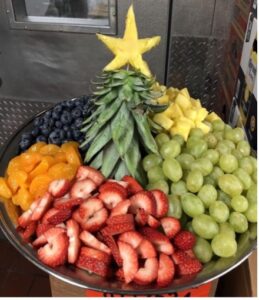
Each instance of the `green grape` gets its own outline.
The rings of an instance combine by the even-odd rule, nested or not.
[[[204,184],[199,191],[198,196],[202,201],[205,207],[205,208],[209,208],[210,205],[217,200],[217,191],[214,186],[213,186],[209,184]]]
[[[171,140],[167,142],[166,142],[162,145],[160,149],[160,153],[164,159],[170,158],[174,158],[179,155],[181,151],[181,147],[179,143],[175,140]]]
[[[216,149],[221,155],[223,154],[227,154],[231,153],[231,149],[232,150],[224,140],[220,140],[222,141],[219,141],[216,147]]]
[[[238,142],[243,140],[244,138],[244,130],[242,128],[238,127],[234,129],[233,130],[233,142],[238,143]]]
[[[190,132],[190,136],[194,136],[199,138],[203,138],[204,134],[204,132],[199,128],[192,128]]]
[[[210,175],[217,183],[219,177],[225,174],[224,173],[218,166],[215,166],[212,171]]]
[[[236,195],[238,196],[234,196],[231,200],[231,205],[233,209],[237,212],[245,212],[248,208],[248,201],[245,197],[241,195]]]
[[[224,191],[218,190],[218,200],[219,200],[225,203],[228,207],[230,209],[232,208],[231,204],[231,200],[230,196],[223,192]]]
[[[194,157],[192,155],[185,153],[180,154],[177,158],[176,158],[180,164],[183,170],[189,170],[192,162],[194,161]]]
[[[198,158],[202,156],[204,152],[208,149],[208,146],[206,142],[202,139],[195,137],[190,137],[188,140],[186,145],[188,150],[189,150],[189,153],[196,158]]]
[[[241,152],[243,156],[249,156],[250,154],[250,146],[248,142],[244,140],[240,141],[239,141],[237,145],[237,149]]]
[[[207,184],[211,185],[215,187],[217,186],[217,184],[216,180],[209,175],[204,177],[204,183],[203,181],[204,185]]]
[[[165,159],[162,165],[163,171],[166,177],[172,181],[175,182],[179,181],[182,178],[183,174],[182,169],[180,164],[176,159],[172,158],[167,158],[169,159]]]
[[[231,238],[235,239],[235,232],[232,227],[228,222],[223,222],[225,223],[220,223],[219,226],[219,233],[223,233],[227,234],[231,236]]]
[[[195,245],[193,249],[195,255],[201,263],[208,263],[212,258],[213,254],[212,249],[210,243],[206,240],[200,237],[198,237],[197,236]]]
[[[177,142],[181,145],[179,146],[183,146],[185,142],[184,138],[180,135],[177,134],[173,136],[172,140],[178,141]]]
[[[210,130],[211,132],[213,128],[212,127],[212,123],[208,121],[205,120],[202,122],[210,128]]]
[[[162,162],[162,158],[159,156],[155,154],[151,154],[147,155],[143,160],[142,163],[143,167],[146,172],[153,167],[158,165]]]
[[[246,194],[246,197],[250,203],[255,202],[257,202],[257,184],[252,184],[249,188]]]
[[[251,156],[249,156],[249,158],[251,161],[253,166],[253,170],[256,171],[257,171],[257,159],[255,157]]]
[[[233,149],[231,152],[232,156],[233,155],[239,160],[243,157],[242,153],[237,149]]]
[[[203,155],[203,157],[209,159],[213,165],[217,164],[217,163],[219,159],[219,155],[218,151],[217,151],[214,149],[208,149]]]
[[[205,157],[195,160],[191,165],[191,169],[192,171],[197,170],[201,172],[203,176],[205,176],[209,175],[212,171],[213,169],[213,165],[211,161],[207,158],[203,158]]]
[[[207,142],[209,150],[210,149],[214,149],[216,146],[218,141],[216,137],[213,133],[207,133],[209,134],[205,135],[204,140]]]
[[[216,138],[218,142],[223,140],[224,132],[220,131],[215,131],[217,132],[213,132],[213,133]]]
[[[250,185],[251,187],[252,182],[251,177],[249,175],[244,169],[238,168],[233,174],[240,180],[243,186],[244,191],[245,190],[249,189]]]
[[[183,174],[182,179],[185,183],[187,180],[187,179],[189,172],[188,170],[183,170]]]
[[[164,176],[163,169],[159,166],[155,166],[151,168],[150,168],[147,173],[147,176],[150,183],[156,182],[160,180],[164,180],[165,178],[165,174]]]
[[[211,243],[211,246],[213,251],[217,256],[222,257],[229,257],[234,256],[237,250],[237,244],[235,240],[228,235],[223,233],[218,233],[213,239]]]
[[[234,141],[234,129],[230,128],[232,129],[228,129],[224,131],[224,139],[231,141],[235,142]]]
[[[168,217],[169,216],[171,216],[176,218],[179,219],[182,217],[182,209],[181,202],[178,196],[174,195],[168,195],[169,205]]]
[[[223,131],[225,127],[225,123],[221,120],[219,119],[212,122],[212,127],[214,131]]]
[[[242,183],[240,181],[235,175],[229,174],[225,174],[218,178],[218,184],[221,190],[232,197],[233,197],[242,193],[243,187]]]
[[[166,194],[170,193],[169,192],[169,188],[168,183],[164,180],[159,180],[159,181],[151,183],[150,183],[145,187],[149,190],[157,189],[161,190]]]
[[[240,253],[244,253],[244,250],[247,249],[248,245],[250,242],[249,243],[250,237],[250,235],[248,231],[245,232],[239,235],[238,242],[238,252]]]
[[[192,222],[190,221],[185,224],[185,228],[186,230],[191,232],[194,233],[195,233],[192,226]]]
[[[190,171],[187,177],[186,182],[186,186],[189,191],[193,193],[195,193],[199,191],[203,184],[203,178],[202,173],[198,170],[192,170],[194,171]]]
[[[252,180],[255,182],[253,183],[257,183],[257,171],[254,171],[252,174]]]
[[[215,201],[210,205],[209,210],[210,215],[216,222],[221,223],[226,222],[229,216],[229,211],[228,207],[224,202],[220,201]]]
[[[186,183],[182,180],[179,181],[174,183],[174,182],[172,183],[171,188],[171,193],[174,195],[181,195],[187,192]]]
[[[255,240],[257,237],[257,223],[250,223],[249,226],[249,233],[250,239]]]
[[[229,140],[223,140],[226,145],[231,149],[231,151],[235,149],[235,145],[234,142],[233,142]]]
[[[248,209],[247,209],[245,213],[244,213],[248,221],[252,223],[256,223],[257,221],[257,203],[253,202],[254,203],[249,203]]]
[[[249,157],[244,157],[240,159],[239,162],[239,167],[246,171],[249,175],[252,175],[254,169],[253,168],[253,164]]]
[[[229,124],[225,124],[224,132],[230,130],[232,130],[232,128]]]
[[[234,156],[230,154],[224,154],[220,156],[219,163],[220,168],[226,173],[231,173],[235,171],[238,167],[238,162],[235,156]]]
[[[204,206],[200,198],[190,193],[185,193],[185,194],[181,196],[181,202],[183,211],[189,216],[191,217],[195,217],[196,216],[204,213]]]
[[[212,239],[219,231],[219,226],[211,216],[205,214],[201,214],[199,215],[194,217],[192,221],[192,226],[196,234],[205,239]]]
[[[229,222],[233,228],[235,232],[240,233],[241,233],[245,232],[248,228],[248,224],[246,216],[244,214],[237,212],[233,212],[230,214],[229,221]]]
[[[164,133],[162,133],[158,134],[155,138],[155,140],[159,148],[165,143],[169,141],[170,139],[168,135]]]

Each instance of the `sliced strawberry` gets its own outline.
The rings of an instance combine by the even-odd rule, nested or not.
[[[55,225],[49,224],[40,223],[37,225],[36,232],[37,237],[41,236],[44,233],[51,228],[55,227],[53,226]]]
[[[122,179],[122,181],[124,181],[128,183],[128,190],[131,195],[133,195],[143,190],[142,186],[132,177],[131,176],[125,175]]]
[[[37,224],[35,221],[33,221],[29,223],[25,228],[22,233],[22,236],[25,241],[29,241],[27,240],[36,232]]]
[[[43,196],[36,200],[34,203],[36,202],[36,207],[33,211],[31,216],[31,220],[34,221],[40,220],[41,218],[48,208],[53,200],[53,199],[50,193],[48,192],[46,192]]]
[[[146,259],[145,264],[144,262],[144,267],[140,268],[134,277],[134,280],[137,284],[144,285],[150,284],[151,282],[157,279],[158,273],[158,262],[157,258],[153,257],[155,258],[150,258]]]
[[[160,222],[154,217],[152,215],[148,215],[148,219],[147,221],[148,225],[152,228],[156,228],[155,229],[159,227],[160,226]]]
[[[160,220],[161,222],[161,224],[165,233],[169,238],[173,238],[176,234],[180,232],[181,228],[181,224],[179,220],[173,217],[165,217]]]
[[[77,171],[76,178],[79,180],[90,179],[98,186],[100,186],[105,179],[103,175],[97,170],[91,167],[87,166],[80,166]]]
[[[81,232],[79,236],[80,239],[85,245],[93,248],[107,253],[107,254],[111,254],[111,250],[105,244],[101,242],[93,235],[89,232],[85,230]]]
[[[127,191],[125,188],[116,182],[112,182],[108,181],[106,182],[102,185],[100,186],[99,191],[101,193],[107,190],[113,189],[114,188],[119,190],[123,196],[124,199],[128,198],[127,197],[128,192]]]
[[[153,194],[156,204],[156,212],[155,216],[158,218],[160,218],[166,215],[167,215],[169,207],[168,203],[168,199],[165,193],[160,190],[153,190],[149,191]]]
[[[138,208],[136,212],[136,215],[135,220],[137,224],[141,226],[145,226],[148,220],[148,215],[143,208]]]
[[[73,198],[67,197],[69,198],[62,197],[64,198],[58,198],[54,200],[54,202],[53,206],[58,209],[70,209],[81,204],[84,200],[85,199],[79,198]]]
[[[92,215],[103,208],[104,207],[103,203],[100,199],[96,198],[90,198],[82,203],[79,208],[79,213],[82,218],[86,218],[90,215]]]
[[[181,276],[194,274],[200,272],[202,268],[202,264],[200,263],[198,259],[192,258],[190,259],[184,261],[186,262],[183,262],[177,265],[177,274]]]
[[[123,261],[123,269],[125,280],[126,283],[130,283],[134,278],[138,270],[138,258],[137,253],[132,246],[126,243],[119,241],[118,240],[118,245],[120,254]]]
[[[118,241],[121,241],[129,244],[135,249],[139,246],[143,239],[143,238],[138,232],[134,231],[129,231],[120,235]]]
[[[119,280],[124,282],[125,280],[124,273],[122,268],[120,268],[116,271],[115,275],[118,279]]]
[[[144,227],[139,230],[142,235],[151,242],[153,243],[157,251],[168,255],[172,255],[174,251],[174,248],[167,236],[166,236],[160,232],[152,228],[146,227]]]
[[[57,214],[59,211],[58,209],[54,208],[50,208],[50,209],[46,211],[41,220],[41,223],[44,224],[49,224],[49,223],[48,219],[53,216]]]
[[[57,210],[57,212],[51,216],[48,217],[47,220],[48,223],[53,225],[57,225],[67,220],[71,217],[71,210],[69,209],[63,209],[61,210]]]
[[[193,248],[195,244],[196,240],[195,235],[192,233],[188,231],[182,230],[174,237],[174,244],[178,249],[183,250],[188,250]]]
[[[134,223],[116,223],[118,224],[114,224],[106,226],[103,230],[105,231],[106,235],[112,235],[110,236],[121,234],[125,232],[135,230]]]
[[[24,228],[31,222],[31,218],[32,212],[31,208],[28,208],[30,209],[24,212],[23,213],[18,219],[18,223],[20,227]]]
[[[142,258],[144,259],[156,257],[157,255],[156,249],[155,248],[152,243],[148,240],[147,239],[143,239],[139,246],[138,245],[137,252],[141,259]]]
[[[33,246],[37,247],[45,245],[48,241],[47,237],[49,237],[49,239],[53,239],[58,235],[62,233],[66,233],[66,228],[51,227],[43,233],[32,243],[33,245]]]
[[[43,233],[47,240],[47,244],[43,247],[41,247],[38,251],[38,258],[45,264],[49,266],[54,267],[61,265],[62,265],[66,262],[69,242],[66,233],[62,232],[59,231],[63,229],[57,228],[52,228],[47,231],[48,232]]]
[[[155,215],[156,211],[156,203],[152,194],[153,193],[151,193],[147,191],[141,191],[137,193],[130,198],[131,202],[131,206],[130,210],[134,213],[137,213],[137,209],[140,208],[144,209],[147,214]]]
[[[132,223],[130,224],[134,225],[134,218],[132,214],[124,214],[122,215],[118,215],[108,218],[107,222],[105,223],[108,225],[112,225],[122,223]]]
[[[69,180],[65,179],[59,179],[51,182],[48,189],[49,193],[55,198],[64,196],[69,190],[71,186],[71,184]]]
[[[127,213],[131,204],[131,202],[128,198],[127,200],[124,200],[118,203],[111,211],[110,217],[112,217],[118,215],[122,215]]]
[[[41,235],[35,239],[32,243],[33,246],[38,248],[39,247],[40,247],[46,244],[47,243],[47,239],[43,233],[42,235]]]
[[[113,257],[118,266],[122,266],[122,258],[121,258],[119,250],[117,245],[114,239],[111,235],[107,235],[105,231],[103,230],[102,229],[102,234],[104,241],[111,250],[112,254]]]
[[[120,181],[111,179],[108,179],[107,182],[114,182],[120,185],[126,189],[127,189],[129,184],[128,183],[124,181]]]
[[[170,257],[162,253],[161,252],[159,259],[158,275],[157,279],[157,283],[159,287],[163,287],[169,285],[167,284],[171,283],[174,277],[175,273],[175,267],[173,262],[170,258]]]
[[[172,258],[173,260],[176,265],[181,264],[187,262],[193,258],[194,257],[192,257],[185,251],[181,250],[177,250],[173,253]]]
[[[96,188],[97,187],[95,183],[90,179],[86,179],[82,180],[75,182],[70,191],[71,198],[75,199],[76,198],[80,198],[87,199],[91,197],[91,192],[93,192]]]
[[[190,250],[185,250],[185,252],[188,256],[189,254],[189,257],[193,258],[197,258],[196,257],[192,249],[188,249]]]
[[[79,231],[80,229],[78,223],[72,219],[71,219],[66,222],[67,229],[67,235],[69,239],[68,254],[68,262],[72,264],[75,263],[78,257],[79,249],[80,248]]]
[[[117,204],[125,199],[123,192],[120,191],[120,189],[112,187],[111,188],[107,188],[107,189],[100,193],[98,197],[104,202],[105,206],[109,209],[113,209]]]
[[[111,256],[108,254],[102,251],[95,249],[87,247],[81,247],[80,255],[83,256],[87,257],[91,257],[100,261],[102,261],[106,264],[110,264],[111,260]]]

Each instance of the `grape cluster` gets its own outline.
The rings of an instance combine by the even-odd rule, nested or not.
[[[233,129],[221,120],[216,120],[210,124],[211,128],[210,132],[206,135],[198,128],[192,129],[189,137],[186,143],[181,136],[176,135],[171,138],[165,133],[160,133],[156,137],[160,155],[150,154],[143,159],[143,165],[149,181],[147,189],[160,189],[169,194],[170,206],[170,215],[180,219],[187,229],[197,234],[197,241],[194,250],[198,258],[204,263],[209,262],[214,254],[219,257],[230,257],[236,254],[239,236],[248,231],[253,237],[257,221],[257,160],[250,155],[250,144],[244,140],[244,131],[240,128]]]
[[[91,102],[90,102],[88,97],[84,96],[83,97],[77,98],[70,100],[65,101],[57,104],[51,109],[47,111],[43,114],[36,118],[33,123],[33,129],[29,132],[23,133],[19,145],[21,151],[25,151],[33,144],[40,141],[45,142],[51,144],[61,145],[61,144],[71,140],[76,141],[80,143],[83,141],[84,137],[81,131],[80,131],[83,121],[86,116],[90,115],[92,108]]]

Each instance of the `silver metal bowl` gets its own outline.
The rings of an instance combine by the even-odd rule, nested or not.
[[[9,217],[4,205],[0,201],[0,226],[4,234],[11,244],[27,259],[32,263],[44,271],[53,276],[70,284],[83,288],[95,290],[107,293],[134,295],[154,295],[174,293],[178,291],[193,288],[203,284],[207,283],[216,279],[232,270],[246,260],[256,248],[257,240],[251,240],[248,233],[241,236],[239,241],[237,254],[231,258],[220,259],[216,261],[212,261],[204,266],[203,270],[199,274],[192,276],[187,276],[173,281],[170,285],[165,288],[158,288],[155,284],[143,287],[135,284],[131,284],[127,285],[115,279],[105,279],[72,266],[63,266],[55,268],[51,268],[45,265],[38,260],[35,250],[30,245],[25,243],[16,231],[15,226]],[[33,118],[25,124],[12,136],[7,144],[2,150],[0,156],[0,176],[3,176],[7,167],[9,160],[18,154],[18,144],[22,133],[32,128]]]

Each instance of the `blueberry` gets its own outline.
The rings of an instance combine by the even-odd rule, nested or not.
[[[59,112],[53,111],[52,114],[52,118],[55,120],[59,120],[60,118],[61,113]]]
[[[35,118],[33,123],[34,125],[34,126],[38,127],[42,125],[43,123],[43,119],[40,117],[36,117],[38,118]]]
[[[83,96],[82,99],[84,103],[88,103],[90,99],[90,97],[88,96]]]
[[[77,119],[76,119],[74,123],[76,127],[80,129],[82,126],[83,118],[79,118]]]
[[[28,133],[23,133],[21,137],[21,140],[27,140],[31,141],[33,138],[32,134],[27,132]]]
[[[50,118],[52,114],[52,111],[50,110],[44,113],[44,117],[47,116],[45,117]]]
[[[70,126],[66,125],[65,126],[64,124],[63,129],[65,132],[70,131]]]
[[[36,138],[36,142],[47,142],[47,138],[45,136],[41,135]]]
[[[50,129],[48,125],[45,124],[40,127],[42,135],[46,136],[47,137],[50,133]]]
[[[90,114],[92,110],[92,106],[88,103],[84,105],[82,109],[83,116],[87,116],[90,115]]]
[[[68,100],[65,102],[67,108],[71,109],[75,107],[74,101]]]
[[[30,147],[31,143],[31,140],[27,139],[22,139],[22,140],[19,144],[21,151],[25,151],[26,150]]]
[[[55,123],[55,127],[60,129],[60,127],[61,129],[63,125],[61,121],[56,121]]]
[[[82,112],[80,108],[78,107],[77,107],[73,109],[71,113],[72,118],[75,119],[76,119],[82,116]]]
[[[76,107],[77,106],[78,108],[78,106],[82,106],[83,103],[81,99],[79,98],[74,101]]]
[[[66,132],[66,138],[69,140],[71,140],[73,136],[71,130],[67,131]]]
[[[48,123],[49,128],[53,128],[55,124],[55,120],[51,119],[50,119]]]
[[[81,133],[80,130],[76,129],[73,129],[72,132],[73,138],[77,140],[81,137]]]
[[[50,133],[48,141],[49,141],[49,143],[60,145],[64,139],[65,137],[65,132],[61,129],[56,129]]]
[[[32,131],[31,130],[31,134],[33,137],[37,137],[38,136],[40,131],[39,127],[34,127]]]
[[[68,125],[70,124],[72,120],[71,116],[69,112],[64,111],[62,114],[60,119],[61,121],[64,125]]]
[[[75,123],[71,124],[70,129],[72,130],[76,130],[77,128],[75,124],[73,124]]]
[[[57,104],[53,109],[53,111],[58,112],[56,113],[61,113],[63,110],[63,108],[61,104]]]

